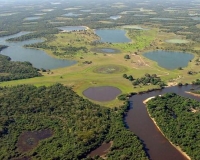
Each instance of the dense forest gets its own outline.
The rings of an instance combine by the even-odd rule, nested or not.
[[[19,62],[11,61],[11,58],[7,56],[1,55],[0,53],[0,82],[4,81],[8,81],[22,79],[31,78],[35,77],[42,76],[38,71],[38,69],[34,68],[30,62]]]
[[[110,159],[126,159],[143,160],[148,159],[143,149],[143,147],[139,139],[130,131],[125,128],[125,124],[123,122],[123,116],[128,107],[128,103],[125,103],[123,107],[111,109],[94,104],[87,100],[79,96],[71,89],[60,84],[55,84],[55,85],[48,87],[43,86],[38,88],[30,85],[22,85],[9,88],[9,87],[0,88],[1,89],[0,100],[0,152],[0,159],[12,159],[26,157],[34,159],[91,159],[91,157],[87,157],[88,153],[100,145],[104,142],[114,141],[111,150],[107,156]],[[101,159],[100,157],[96,156],[95,159]]]
[[[200,142],[200,129],[199,125],[200,119],[200,102],[187,98],[182,97],[173,93],[168,93],[160,97],[158,96],[151,100],[147,103],[148,108],[148,112],[149,112],[152,118],[154,118],[157,124],[167,138],[174,144],[181,147],[181,149],[185,152],[194,160],[199,160],[200,158],[200,148],[199,150]]]

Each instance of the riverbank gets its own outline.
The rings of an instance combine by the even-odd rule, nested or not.
[[[154,96],[155,97],[150,97],[143,101],[143,102],[146,106],[147,111],[149,116],[153,122],[156,127],[160,132],[167,140],[168,141],[169,141],[171,145],[175,148],[184,156],[189,160],[191,160],[191,159],[187,154],[186,152],[182,151],[182,149],[178,146],[177,146],[174,144],[167,138],[159,127],[155,119],[151,117],[150,112],[149,114],[148,108],[146,104],[148,101],[156,97]],[[159,96],[161,96],[160,94]]]
[[[190,94],[194,96],[200,97],[200,94],[195,93],[191,92],[184,92]]]

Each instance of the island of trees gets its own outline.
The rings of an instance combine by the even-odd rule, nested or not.
[[[151,117],[154,118],[158,126],[166,137],[174,144],[177,146],[180,146],[182,150],[188,154],[193,160],[199,160],[200,158],[199,150],[200,140],[199,141],[200,129],[199,125],[200,117],[200,102],[188,98],[182,97],[173,93],[168,93],[162,96],[158,96],[151,100],[147,102],[148,111]]]
[[[0,53],[0,82],[5,81],[9,81],[13,80],[24,79],[36,77],[42,76],[41,73],[38,72],[38,69],[34,68],[30,62],[17,62],[11,61],[11,58],[7,56],[1,55]]]

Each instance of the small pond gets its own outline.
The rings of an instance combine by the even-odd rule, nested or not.
[[[119,15],[115,15],[117,16],[110,16],[110,19],[116,20],[121,18],[121,16]]]
[[[83,14],[76,14],[71,12],[66,14],[62,15],[64,16],[71,17],[76,17],[81,15]]]
[[[170,43],[180,44],[189,43],[189,41],[181,39],[168,39],[170,40],[166,40],[165,42]]]
[[[28,17],[24,19],[24,20],[28,21],[41,19],[43,17],[37,16],[33,16],[35,17]]]
[[[157,62],[159,66],[160,66],[167,69],[176,69],[180,67],[185,67],[189,64],[187,63],[194,58],[194,55],[192,54],[181,52],[166,51],[162,51],[161,50],[157,51],[149,52],[143,54],[143,56],[147,58]]]
[[[24,152],[30,151],[31,150],[37,146],[39,142],[40,141],[47,138],[51,137],[53,134],[53,132],[51,130],[47,129],[46,130],[34,131],[28,131],[24,132],[20,135],[18,139],[17,146],[19,150],[19,151]]]
[[[32,63],[34,67],[39,68],[49,69],[53,69],[65,67],[70,66],[76,64],[76,61],[69,60],[65,60],[54,58],[45,53],[44,51],[30,48],[24,48],[23,46],[27,44],[32,44],[42,42],[44,41],[41,39],[36,39],[28,40],[20,42],[11,42],[5,41],[10,38],[19,37],[26,34],[31,33],[29,32],[21,32],[19,33],[14,35],[2,37],[0,37],[0,44],[3,45],[9,46],[9,47],[1,51],[0,54],[8,56],[14,61],[28,61]]]
[[[111,101],[115,99],[121,92],[121,90],[115,87],[109,86],[101,86],[99,87],[91,87],[83,91],[83,95],[92,100],[102,102],[107,101]]]
[[[89,10],[79,10],[82,12],[91,12],[91,10],[87,9]]]
[[[131,40],[127,37],[126,36],[126,31],[121,29],[98,29],[94,31],[96,32],[95,33],[100,37],[102,42],[115,43],[124,43],[131,42]]]
[[[132,16],[139,17],[145,17],[149,15],[139,14],[135,14]]]
[[[200,17],[192,17],[193,20],[195,20],[199,21],[200,19]]]
[[[156,20],[161,20],[166,21],[175,20],[177,19],[169,18],[151,18],[149,19]]]
[[[68,31],[66,32],[73,31],[86,30],[86,27],[84,26],[65,26],[61,27],[56,27],[59,29],[63,31]]]
[[[91,51],[101,53],[109,53],[107,54],[111,53],[110,54],[116,53],[120,53],[120,50],[119,50],[112,48],[92,48]]]
[[[106,155],[109,151],[110,147],[111,149],[112,143],[111,142],[109,143],[104,143],[99,147],[91,152],[88,156],[90,157],[94,157],[98,155],[99,156]]]

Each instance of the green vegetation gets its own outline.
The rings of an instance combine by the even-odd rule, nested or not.
[[[200,79],[196,79],[196,81],[193,81],[192,84],[196,85],[200,85]]]
[[[9,46],[1,45],[0,46],[0,52],[4,49],[8,47]]]
[[[11,38],[6,41],[23,41],[36,38],[47,37],[49,38],[49,35],[52,34],[58,34],[58,29],[48,29],[50,30],[40,31],[36,32],[27,34],[25,35],[19,36],[21,37]]]
[[[107,156],[110,159],[115,159],[118,157],[125,157],[129,159],[142,160],[147,159],[140,140],[130,131],[126,129],[123,120],[124,113],[128,108],[128,103],[125,103],[123,107],[110,109],[105,107],[94,104],[87,100],[79,96],[73,91],[71,89],[60,84],[58,84],[48,87],[42,86],[37,88],[37,87],[29,85],[22,85],[9,88],[5,87],[1,88],[0,101],[1,102],[0,107],[1,111],[0,115],[0,159],[10,159],[20,157],[30,157],[34,159],[82,159],[86,158],[88,153],[100,145],[104,141],[114,141],[111,150]],[[32,139],[27,139],[27,145],[34,144],[34,148],[26,149],[22,150],[20,146],[21,137],[26,135],[29,134]],[[33,134],[40,134],[46,131],[46,139],[40,137],[40,143],[35,146]]]
[[[126,59],[130,59],[130,56],[129,55],[125,55],[124,58]]]
[[[159,85],[161,88],[167,85],[162,81],[160,77],[156,77],[158,76],[155,74],[149,75],[151,74],[146,73],[145,76],[144,76],[140,78],[134,79],[132,75],[123,74],[123,78],[130,80],[128,81],[134,81],[131,83],[135,86],[140,85]]]
[[[200,102],[187,98],[182,97],[177,95],[174,93],[168,93],[162,96],[158,96],[151,100],[147,102],[148,111],[151,117],[154,118],[158,126],[166,137],[174,144],[177,146],[180,146],[182,150],[188,154],[193,160],[199,160],[200,158],[199,151],[200,153],[199,147],[200,143],[199,138],[200,129],[199,127],[200,113],[199,115],[200,107]]]
[[[11,61],[11,58],[7,56],[1,55],[0,56],[0,82],[5,81],[9,81],[13,80],[24,79],[36,77],[42,76],[38,71],[38,69],[34,68],[30,62],[15,62]]]

